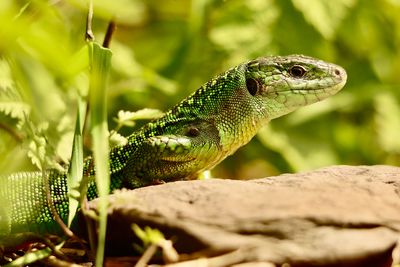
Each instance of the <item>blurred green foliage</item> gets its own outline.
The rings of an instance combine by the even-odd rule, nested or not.
[[[133,111],[144,108],[168,109],[215,75],[236,64],[263,55],[305,54],[342,65],[348,71],[348,84],[337,96],[273,121],[248,145],[215,169],[214,176],[230,178],[251,178],[310,169],[333,164],[400,164],[400,0],[245,0],[163,0],[96,0],[94,10],[95,19],[93,23],[95,35],[101,42],[109,20],[115,17],[118,27],[111,43],[113,54],[112,71],[108,99],[110,130],[117,127],[120,133],[127,135],[136,129],[122,124],[118,111]],[[87,2],[79,0],[59,0],[43,1],[1,0],[0,8],[0,173],[34,169],[41,163],[36,159],[45,158],[46,167],[69,161],[76,115],[78,95],[86,96],[88,85],[87,71],[88,61],[84,37]]]

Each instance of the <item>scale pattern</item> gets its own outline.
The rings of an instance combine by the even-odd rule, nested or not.
[[[135,188],[163,181],[170,181],[195,178],[201,172],[212,168],[225,158],[250,141],[261,127],[270,120],[286,114],[296,109],[322,100],[338,92],[344,85],[347,79],[346,72],[339,66],[309,57],[297,55],[278,57],[263,57],[241,64],[210,80],[191,95],[166,113],[164,117],[149,123],[129,137],[127,145],[116,147],[110,150],[111,192],[122,187]],[[22,232],[49,233],[59,233],[59,229],[52,216],[47,204],[41,172],[24,172],[1,178],[0,198],[4,204],[0,207],[0,237]],[[57,211],[63,219],[67,219],[68,207],[66,175],[53,170],[45,171],[51,186],[51,196]],[[88,177],[88,199],[94,199],[97,195],[94,179],[94,162],[90,157],[85,160],[84,175]]]

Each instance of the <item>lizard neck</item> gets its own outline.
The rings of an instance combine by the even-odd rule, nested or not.
[[[225,157],[234,153],[237,149],[246,144],[255,136],[259,129],[269,121],[268,117],[265,113],[267,112],[263,106],[253,99],[251,99],[245,89],[239,89],[227,102],[227,104],[223,106],[222,110],[216,118],[216,126],[219,132],[220,142]],[[229,113],[229,117],[225,115]]]

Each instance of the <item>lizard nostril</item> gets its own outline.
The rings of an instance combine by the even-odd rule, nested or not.
[[[334,73],[336,76],[340,76],[341,72],[339,69],[335,69],[334,72]]]

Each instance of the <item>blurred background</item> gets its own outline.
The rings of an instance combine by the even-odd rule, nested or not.
[[[348,71],[348,84],[336,96],[273,121],[268,125],[248,144],[213,170],[213,176],[240,179],[263,177],[288,172],[296,172],[337,164],[358,165],[384,164],[399,165],[400,158],[400,0],[245,0],[163,0],[95,0],[93,28],[96,39],[101,43],[110,18],[114,18],[118,26],[110,46],[113,53],[113,67],[108,94],[109,128],[113,129],[118,126],[115,119],[120,110],[133,111],[147,107],[165,110],[173,106],[215,75],[244,61],[266,55],[305,54],[341,65]],[[86,2],[79,0],[28,1],[0,0],[0,173],[37,169],[38,159],[44,155],[54,162],[67,162],[70,157],[77,105],[77,96],[87,94],[87,51],[85,46]],[[135,127],[123,127],[118,131],[126,137],[140,125],[140,121]]]

